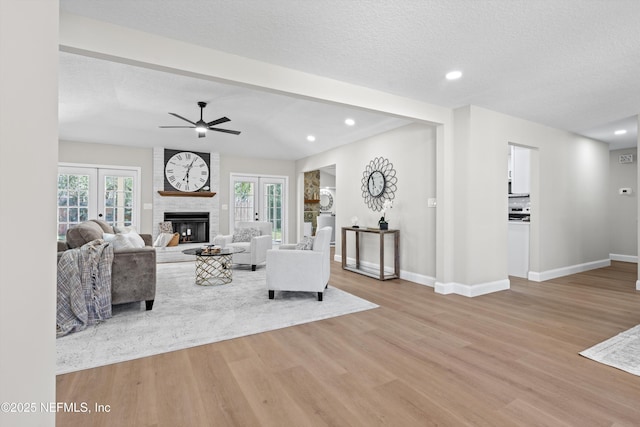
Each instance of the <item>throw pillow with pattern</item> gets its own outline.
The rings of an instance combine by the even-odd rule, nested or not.
[[[159,232],[162,233],[169,233],[173,234],[172,222],[170,221],[167,221],[159,223]]]
[[[294,249],[301,250],[311,250],[313,247],[314,237],[305,236],[302,241],[296,244],[296,248]]]
[[[241,242],[250,242],[253,237],[257,237],[261,235],[260,230],[252,227],[246,228],[241,228],[235,231],[232,238],[232,243]]]

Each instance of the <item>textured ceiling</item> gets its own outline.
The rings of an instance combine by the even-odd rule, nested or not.
[[[61,10],[259,60],[452,108],[470,104],[608,141],[614,148],[635,145],[637,131],[634,117],[640,110],[640,2],[636,0],[538,0],[532,1],[430,0],[327,0],[305,1],[281,0],[152,0],[60,0]],[[173,108],[180,115],[189,115],[189,106],[180,104],[177,99],[167,99],[160,107]],[[448,83],[442,76],[453,69],[463,70],[463,79]],[[623,123],[633,126],[625,136],[613,137],[613,129]],[[228,111],[210,111],[214,119],[224,114],[235,120]],[[242,130],[240,121],[232,121],[228,127]],[[197,113],[195,103],[190,117]]]
[[[59,98],[59,133],[62,140],[79,141],[148,147],[158,146],[178,149],[207,150],[214,146],[216,151],[232,155],[295,160],[411,123],[407,120],[388,117],[364,111],[320,103],[173,74],[61,52],[60,57]],[[175,113],[194,122],[201,118],[197,100],[209,103],[202,113],[206,123],[226,115],[231,121],[215,127],[242,131],[238,136],[216,132],[208,132],[206,138],[198,138],[193,129],[160,129],[159,126],[189,126],[189,124],[167,113]],[[346,117],[355,120],[356,126],[345,126]],[[308,133],[317,137],[313,143],[306,140]]]

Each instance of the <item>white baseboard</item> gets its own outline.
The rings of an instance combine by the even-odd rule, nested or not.
[[[505,279],[496,281],[470,285],[453,282],[447,283],[435,282],[435,292],[442,294],[456,294],[468,297],[473,297],[510,289],[510,279]]]
[[[610,254],[610,259],[613,261],[619,261],[633,263],[638,263],[638,256],[629,255],[617,254]]]
[[[541,272],[536,272],[530,271],[528,275],[528,280],[539,282],[582,272],[599,268],[607,267],[611,265],[611,259],[606,259],[597,261],[563,267]]]
[[[404,280],[410,281],[418,284],[434,288],[436,282],[436,278],[429,276],[411,272],[408,272],[401,269],[400,274],[400,278]]]
[[[400,271],[400,278],[404,280],[410,281],[415,283],[431,287],[434,287],[435,282],[435,278],[430,276],[424,275],[417,273],[401,270]],[[369,262],[365,262],[361,261],[361,265],[366,268],[372,270],[379,270],[379,264]],[[334,255],[334,261],[342,263],[342,255]],[[390,267],[385,267],[384,271],[387,274],[392,274],[394,270]],[[347,263],[355,264],[355,259],[347,258]]]

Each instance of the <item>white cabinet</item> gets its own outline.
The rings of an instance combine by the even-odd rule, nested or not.
[[[510,165],[509,175],[511,179],[511,192],[517,194],[526,194],[530,193],[530,149],[516,146],[511,146]]]
[[[529,223],[523,222],[508,222],[508,275],[524,278],[527,278],[529,267]]]
[[[319,229],[323,227],[328,226],[332,227],[331,238],[330,243],[333,244],[335,243],[335,216],[331,215],[322,215],[322,214],[317,217],[317,228]]]

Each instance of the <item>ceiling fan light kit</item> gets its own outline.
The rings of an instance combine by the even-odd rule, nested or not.
[[[201,101],[197,103],[200,109],[200,118],[196,123],[175,113],[168,112],[169,114],[174,116],[191,124],[193,126],[158,126],[161,128],[195,128],[199,138],[205,137],[208,130],[238,135],[242,132],[233,130],[218,128],[213,126],[230,121],[230,118],[224,117],[206,123],[203,119],[203,111],[207,104],[207,103]]]

